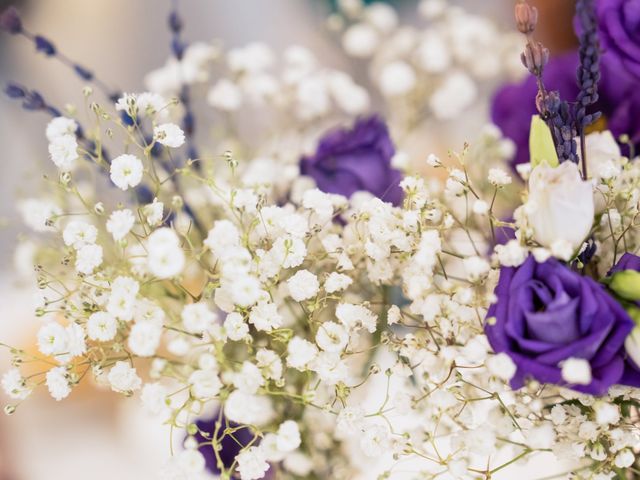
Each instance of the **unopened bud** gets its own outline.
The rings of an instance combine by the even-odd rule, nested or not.
[[[538,10],[525,2],[520,2],[515,7],[515,17],[518,30],[524,34],[530,34],[535,30],[538,18]]]
[[[533,74],[537,76],[541,75],[544,67],[547,63],[549,58],[549,51],[539,42],[528,42],[524,51],[521,55],[521,60],[524,66]]]

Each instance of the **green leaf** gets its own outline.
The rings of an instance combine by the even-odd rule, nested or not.
[[[558,158],[550,129],[545,122],[541,119],[539,115],[532,116],[529,140],[530,160],[532,168],[534,168],[541,163],[545,162],[554,167],[559,164]]]

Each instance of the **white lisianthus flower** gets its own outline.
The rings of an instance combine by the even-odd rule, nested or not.
[[[147,264],[149,271],[158,278],[168,278],[173,277],[181,273],[185,264],[185,255],[180,245],[180,241],[178,235],[171,228],[160,228],[152,233],[147,240],[147,249],[148,253]]]
[[[582,180],[577,164],[571,162],[565,162],[554,168],[545,163],[537,166],[532,172],[529,181],[529,197],[526,208],[529,223],[533,229],[534,239],[544,246],[550,248],[557,240],[564,240],[570,243],[574,250],[580,247],[591,229],[594,219],[594,205],[593,190],[591,182]]]
[[[237,464],[237,470],[240,476],[241,480],[257,480],[263,478],[270,467],[269,463],[267,461],[264,453],[261,448],[253,446],[240,452],[236,458]]]
[[[293,299],[298,302],[310,299],[316,295],[319,289],[319,282],[315,274],[312,273],[307,270],[300,270],[287,280],[287,284],[289,293]]]
[[[90,315],[86,325],[88,337],[92,340],[105,342],[111,340],[115,337],[117,330],[117,321],[112,315],[106,312],[95,312]]]
[[[49,145],[49,151],[50,157],[54,164],[63,172],[68,172],[72,170],[79,156],[77,152],[78,146],[77,141],[74,135],[64,135],[54,139]]]
[[[122,240],[130,231],[135,223],[135,218],[132,211],[128,209],[113,211],[106,224],[107,231],[112,234],[113,239],[116,241]]]
[[[75,134],[78,128],[78,125],[76,121],[72,119],[64,117],[56,117],[49,122],[46,128],[46,137],[50,143],[58,138],[62,137],[66,135],[71,135]]]
[[[142,161],[135,156],[130,154],[124,154],[113,159],[110,168],[110,178],[115,185],[122,190],[126,190],[131,187],[135,187],[141,182],[143,173],[143,166]]]
[[[172,123],[167,123],[155,127],[153,135],[156,141],[161,144],[171,148],[177,148],[183,145],[185,141],[185,135],[182,129],[178,126]]]
[[[63,232],[63,240],[66,246],[71,246],[77,250],[85,245],[92,244],[96,241],[98,233],[96,227],[83,221],[73,220],[68,223]]]
[[[140,389],[143,381],[139,377],[135,368],[130,366],[128,362],[124,361],[118,361],[110,370],[108,376],[108,380],[112,390],[122,393],[128,393]]]
[[[68,396],[71,392],[71,388],[68,381],[66,368],[62,367],[54,367],[46,373],[46,384],[50,394],[56,401],[60,401]]]

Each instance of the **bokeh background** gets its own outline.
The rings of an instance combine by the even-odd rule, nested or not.
[[[33,396],[11,417],[0,416],[0,480],[85,480],[154,480],[159,463],[168,454],[169,434],[141,412],[137,401],[123,401],[121,397],[89,385],[76,392],[66,401],[58,403],[42,393]],[[165,24],[172,0],[26,0],[11,2],[2,0],[0,6],[15,5],[21,10],[24,22],[31,31],[45,34],[69,57],[92,68],[106,82],[125,91],[142,91],[144,74],[163,64],[169,53],[170,36]],[[44,129],[48,119],[43,115],[24,112],[16,103],[0,98],[0,281],[0,342],[20,346],[31,343],[38,324],[32,313],[33,278],[28,273],[14,268],[14,252],[17,238],[23,230],[16,212],[16,198],[37,188],[43,174],[50,171]],[[363,74],[342,52],[338,39],[325,28],[325,20],[331,9],[331,0],[183,0],[181,10],[186,23],[185,36],[190,40],[222,39],[225,45],[234,46],[257,40],[266,42],[277,51],[292,43],[308,46],[325,64],[349,71],[356,79]],[[0,33],[0,82],[17,81],[44,93],[53,104],[63,106],[69,102],[82,105],[82,83],[64,67],[33,52],[33,46],[23,39]],[[574,41],[570,27],[572,0],[538,0],[530,2],[539,6],[543,18],[540,33],[544,41],[556,51],[570,48]],[[511,25],[513,0],[449,0],[506,25]],[[555,467],[548,462],[538,462],[520,468],[519,479],[539,478]],[[417,0],[399,0],[394,2],[405,22],[413,22]],[[0,354],[0,371],[7,368],[9,355],[4,350]],[[486,116],[487,98],[476,114]],[[515,478],[516,473],[511,471],[503,478]]]

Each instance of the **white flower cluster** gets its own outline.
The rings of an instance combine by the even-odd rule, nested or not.
[[[509,354],[491,352],[484,325],[501,267],[518,267],[528,258],[576,260],[589,239],[597,246],[593,266],[603,272],[611,266],[618,244],[633,252],[640,248],[637,227],[640,167],[621,156],[609,133],[588,136],[590,180],[582,179],[575,164],[531,166],[526,189],[506,166],[514,145],[489,125],[474,144],[444,160],[429,154],[427,164],[447,174],[441,182],[407,174],[400,183],[405,199],[397,207],[362,191],[347,197],[321,191],[310,178],[300,177],[298,163],[331,117],[358,115],[369,108],[369,93],[344,73],[325,68],[303,47],[286,48],[281,60],[264,44],[255,43],[227,51],[197,43],[146,78],[150,92],[124,95],[113,105],[92,104],[96,125],[79,135],[79,119],[55,118],[47,128],[51,157],[60,174],[54,193],[19,204],[26,224],[43,238],[33,257],[41,300],[35,312],[43,321],[37,335],[38,354],[12,349],[13,365],[0,382],[11,401],[9,414],[41,384],[55,400],[65,399],[87,376],[125,396],[138,396],[147,410],[186,439],[159,475],[165,479],[207,479],[203,448],[214,454],[221,478],[261,479],[272,473],[279,478],[406,478],[409,463],[416,478],[466,479],[491,478],[499,471],[544,451],[590,465],[576,472],[575,478],[607,479],[634,463],[638,442],[637,420],[638,390],[615,387],[601,399],[529,380],[519,391],[509,386],[518,369]],[[428,105],[439,119],[458,115],[476,98],[476,82],[503,73],[505,63],[495,50],[508,38],[485,20],[434,0],[423,0],[419,11],[431,21],[424,31],[401,26],[394,11],[384,4],[342,0],[343,44],[351,55],[370,59],[375,79],[387,97]],[[206,93],[209,105],[225,117],[207,152],[191,159],[189,128],[178,126],[188,106],[172,100],[182,88],[209,85],[214,64],[221,72]],[[253,143],[232,128],[241,109],[257,112],[263,107],[294,120]],[[574,385],[588,385],[594,373],[584,359],[570,358],[561,365],[563,380]],[[640,333],[630,338],[627,350],[640,364]],[[225,464],[221,453],[230,443],[241,452]],[[126,138],[121,146],[100,136],[116,130]],[[27,362],[42,369],[31,375],[18,367]],[[217,413],[207,429],[198,419]],[[500,243],[499,235],[513,231],[513,239]]]
[[[512,31],[502,32],[487,18],[469,13],[442,0],[423,0],[418,7],[418,14],[427,24],[421,27],[401,23],[395,10],[385,3],[377,2],[367,5],[358,0],[339,2],[341,15],[334,15],[330,20],[330,25],[342,31],[342,45],[348,55],[368,61],[373,82],[388,100],[392,110],[408,109],[407,118],[424,112],[411,110],[427,105],[430,113],[438,119],[454,119],[477,101],[483,83],[498,77],[521,75],[522,69],[518,61],[522,39]]]

